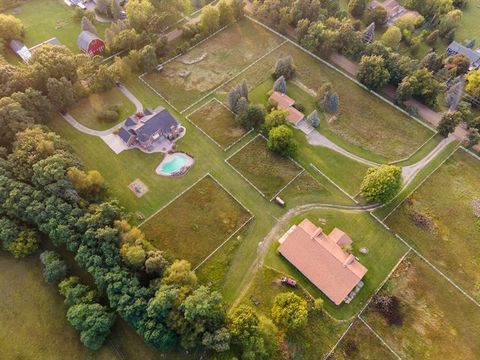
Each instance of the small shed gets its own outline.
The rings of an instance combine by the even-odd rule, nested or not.
[[[14,52],[25,62],[27,62],[30,58],[32,54],[31,53],[29,49],[21,42],[17,40],[10,40],[9,45],[10,49]]]
[[[89,56],[93,56],[101,54],[105,50],[105,46],[104,41],[99,38],[98,36],[91,32],[87,31],[82,31],[79,35],[77,39],[77,44],[80,50]]]

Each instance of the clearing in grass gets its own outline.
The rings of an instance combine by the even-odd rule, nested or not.
[[[301,167],[291,160],[283,157],[271,151],[267,147],[267,142],[262,136],[258,136],[239,151],[227,160],[229,164],[253,184],[264,197],[269,200],[287,185],[291,181],[303,171]]]
[[[367,327],[364,323],[359,320],[356,320],[345,336],[338,345],[335,350],[326,360],[397,360],[397,358]]]
[[[192,49],[186,54],[166,63],[161,71],[156,71],[145,75],[144,79],[167,100],[180,111],[184,110],[224,82],[236,75],[246,67],[274,48],[281,43],[282,39],[250,21],[246,19],[234,24]]]
[[[318,311],[311,309],[309,315],[307,324],[291,333],[286,335],[286,339],[288,346],[288,350],[292,354],[292,358],[296,358],[308,360],[316,360],[321,359],[323,355],[327,354],[337,341],[348,326],[348,322],[342,322],[334,320],[323,311]],[[292,291],[309,301],[309,295],[299,288],[292,288],[281,284],[280,280],[283,274],[268,268],[264,267],[259,270],[244,297],[241,303],[254,307],[259,314],[267,317],[271,317],[271,310],[275,296],[282,293]]]
[[[348,234],[353,240],[351,251],[368,270],[363,279],[364,285],[354,298],[350,304],[341,303],[338,307],[332,302],[291,264],[277,252],[278,242],[273,243],[268,252],[265,260],[265,264],[289,275],[294,278],[314,296],[324,299],[324,308],[329,314],[338,319],[348,319],[355,315],[368,301],[372,295],[407,251],[407,247],[397,239],[368,213],[345,210],[329,209],[319,209],[300,214],[292,218],[287,227],[277,234],[279,239],[291,225],[300,223],[306,217],[316,225],[321,227],[325,233],[329,233],[336,227]]]
[[[106,130],[125,120],[129,116],[135,113],[135,107],[133,103],[126,98],[120,90],[115,87],[108,91],[103,93],[94,94],[82,99],[69,109],[69,113],[81,124],[91,129],[98,130]],[[118,113],[118,119],[111,121],[101,119],[101,113],[110,110],[112,110]]]
[[[233,113],[222,103],[218,99],[213,99],[188,116],[189,120],[214,140],[222,149],[226,150],[234,143],[244,136],[247,132],[240,124]]]
[[[194,267],[198,265],[251,218],[251,214],[216,182],[209,174],[203,178],[179,197],[165,207],[141,226],[147,238],[159,249],[165,250],[175,257],[190,261]]]
[[[462,150],[457,150],[432,176],[388,217],[386,222],[391,229],[399,234],[443,272],[447,274],[465,290],[472,295],[480,284],[480,227],[480,187],[478,186],[480,177],[480,161]],[[480,301],[480,293],[476,298]]]
[[[402,359],[428,359],[472,360],[480,358],[480,313],[479,308],[425,262],[417,256],[411,253],[402,263],[380,292],[380,296],[393,296],[397,298],[399,304],[400,324],[390,325],[372,302],[362,316],[367,322]]]

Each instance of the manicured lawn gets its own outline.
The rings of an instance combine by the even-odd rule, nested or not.
[[[353,325],[332,354],[327,360],[395,360],[397,359],[365,325],[360,320],[356,320]]]
[[[330,122],[324,121],[320,130],[327,136],[335,135],[350,145],[388,161],[400,160],[410,155],[434,134],[433,132],[357,85],[347,78],[296,47],[289,43],[284,45],[243,73],[241,77],[247,79],[252,89],[263,83],[271,73],[277,59],[289,55],[293,56],[297,70],[297,74],[294,81],[301,85],[304,90],[312,94],[316,93],[323,83],[331,82],[340,99],[340,114],[336,120]],[[225,92],[238,82],[238,80],[231,82],[221,89]],[[296,99],[301,103],[308,102],[303,99]]]
[[[214,98],[213,100],[196,110],[195,112],[188,116],[189,120],[210,136],[218,145],[224,149],[228,148],[248,132],[240,125],[235,116],[224,104]]]
[[[287,207],[291,208],[305,204],[314,203],[350,205],[354,202],[324,179],[320,178],[320,176],[314,177],[307,172],[304,172],[279,194],[279,197],[285,201]]]
[[[73,19],[74,9],[65,5],[62,0],[29,0],[24,2],[16,9],[10,13],[17,17],[24,23],[26,30],[24,41],[27,47],[31,47],[49,39],[55,37],[64,45],[76,53],[80,52],[76,43],[78,34],[80,33],[80,22]],[[99,37],[103,38],[105,30],[109,24],[101,23],[95,23]]]
[[[289,159],[280,156],[268,149],[266,140],[262,137],[258,136],[246,146],[226,161],[244,176],[269,200],[303,170],[299,166]]]
[[[250,21],[245,19],[231,26],[190,51],[186,54],[165,65],[163,70],[146,75],[145,80],[150,84],[178,109],[183,110],[222,83],[240,72],[244,68],[281,43],[282,39]],[[189,62],[200,58],[203,54],[207,54],[205,60],[189,65],[181,61]],[[188,76],[182,78],[179,74],[181,70],[190,72]]]
[[[276,241],[269,250],[266,258],[265,264],[290,275],[296,279],[315,297],[322,297],[325,301],[325,309],[333,316],[338,319],[349,319],[360,310],[399,260],[406,253],[407,248],[380,224],[367,213],[332,209],[320,209],[303,213],[292,218],[290,224],[282,230],[286,231],[290,225],[299,223],[305,218],[309,219],[328,233],[336,226],[349,235],[353,239],[352,249],[353,253],[368,270],[363,280],[365,284],[350,304],[344,304],[337,306],[331,302],[328,298],[276,251],[279,245]],[[369,253],[363,254],[358,250],[363,247],[367,248]],[[279,239],[283,231],[277,235]]]
[[[178,258],[189,260],[193,266],[197,265],[241,227],[252,215],[213,180],[211,176],[206,176],[186,192],[150,219],[141,227],[148,239],[158,248],[166,251]]]
[[[403,325],[390,326],[381,315],[374,310],[373,305],[369,305],[363,316],[369,324],[402,359],[432,359],[471,360],[480,358],[480,312],[477,306],[473,303],[418,257],[412,254],[405,260],[386,284],[381,293],[395,296],[399,299]]]
[[[480,10],[480,2],[477,0],[469,0],[467,7],[463,10],[462,17],[460,23],[458,27],[455,31],[455,37],[458,41],[463,43],[475,38],[477,39],[477,47],[478,45],[478,40],[480,37],[480,28],[479,24]]]
[[[88,350],[80,341],[79,335],[68,322],[66,318],[67,307],[63,304],[63,297],[59,294],[56,286],[48,284],[43,280],[41,266],[37,253],[24,260],[17,260],[7,253],[0,251],[0,291],[2,295],[0,299],[0,344],[1,352],[0,359],[49,359],[54,360],[73,359],[112,360],[117,358],[113,349],[106,345],[96,352]]]
[[[308,323],[303,327],[291,333],[286,335],[289,350],[293,355],[293,359],[317,360],[330,351],[330,350],[337,341],[348,326],[348,322],[337,321],[328,316],[324,311],[318,312],[310,310]],[[269,317],[271,316],[271,309],[275,296],[281,293],[291,291],[302,297],[308,299],[305,293],[299,288],[292,288],[286,287],[279,282],[281,275],[277,272],[264,267],[257,273],[242,302],[255,308],[259,314]],[[252,299],[259,302],[257,306],[253,306]]]
[[[480,264],[480,227],[473,211],[472,202],[476,199],[480,199],[480,161],[462,150],[459,150],[443,165],[411,196],[391,215],[387,218],[386,223],[444,272],[451,277],[468,292],[472,293],[476,283],[480,285],[480,275],[478,271]]]
[[[69,113],[80,123],[89,128],[96,130],[106,130],[125,120],[129,116],[135,113],[135,107],[133,103],[128,100],[118,88],[114,88],[107,92],[98,94],[92,94],[89,96],[78,101],[73,107],[69,109]],[[117,121],[111,122],[106,122],[99,119],[98,116],[101,112],[108,109],[113,106],[117,106],[119,109],[119,117]]]

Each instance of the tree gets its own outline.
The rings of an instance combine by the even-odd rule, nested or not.
[[[358,19],[362,17],[364,13],[366,8],[366,4],[365,0],[350,0],[348,4],[348,11],[352,17],[356,18]]]
[[[51,115],[52,108],[48,98],[39,91],[31,88],[27,88],[24,92],[17,92],[13,93],[10,97],[16,102],[20,104],[23,109],[27,112],[28,116],[33,119],[35,123],[46,123],[49,119]]]
[[[191,269],[191,265],[188,261],[184,260],[176,260],[166,269],[164,277],[162,279],[162,285],[168,285],[173,284],[179,286],[186,286],[192,288],[196,286],[197,282],[197,278],[195,274]]]
[[[378,203],[385,203],[392,199],[397,194],[401,187],[402,179],[401,169],[399,167],[392,165],[381,165],[383,166],[369,168],[366,175],[361,184],[361,192],[366,201]]]
[[[70,307],[74,305],[81,304],[86,304],[93,303],[96,297],[95,291],[90,289],[87,285],[81,284],[79,278],[75,276],[71,276],[63,280],[58,284],[58,288],[60,293],[65,299],[64,301],[66,305]]]
[[[278,59],[276,63],[274,72],[272,75],[274,79],[277,79],[283,76],[285,80],[290,80],[295,75],[295,71],[296,71],[294,62],[292,56],[288,56],[283,58]]]
[[[320,119],[316,110],[315,110],[307,116],[306,121],[308,124],[315,128],[319,126],[320,122]]]
[[[53,251],[45,251],[40,254],[40,260],[43,266],[43,274],[44,278],[47,282],[51,284],[55,284],[65,279],[67,274],[67,267],[65,263],[58,254]]]
[[[437,130],[440,135],[446,138],[449,134],[454,132],[458,124],[460,123],[461,115],[459,112],[446,112],[442,117],[441,121],[438,125]]]
[[[221,0],[218,4],[217,6],[219,15],[219,26],[223,27],[231,23],[234,19],[234,14],[232,6],[225,0]]]
[[[273,87],[273,91],[276,91],[281,93],[286,94],[287,90],[287,85],[284,76],[282,75],[275,81]]]
[[[271,129],[278,126],[287,124],[287,111],[279,109],[274,109],[267,115],[266,115],[263,128],[266,133],[268,134]]]
[[[294,330],[306,324],[308,319],[308,305],[306,301],[292,292],[280,293],[275,297],[271,311],[273,321],[281,327],[288,331]]]
[[[8,97],[0,98],[0,126],[3,130],[0,134],[0,145],[5,146],[10,146],[16,133],[22,131],[34,122],[28,111],[23,108],[19,103]]]
[[[81,30],[90,32],[94,34],[97,34],[97,31],[95,27],[91,21],[85,16],[83,16],[81,22]]]
[[[2,248],[6,250],[11,243],[15,241],[18,237],[20,230],[16,223],[8,218],[4,217],[0,217],[0,244]]]
[[[111,6],[108,0],[97,0],[95,3],[95,10],[102,15],[109,17],[110,17],[111,11]]]
[[[402,34],[399,28],[395,26],[390,26],[387,30],[382,36],[381,41],[387,46],[393,49],[397,49],[402,39]]]
[[[147,252],[147,256],[145,262],[145,270],[147,274],[159,276],[162,275],[165,269],[168,265],[168,261],[166,260],[163,252],[158,250],[152,250]]]
[[[152,33],[161,30],[159,24],[156,22],[158,18],[155,8],[151,2],[146,0],[129,0],[126,4],[125,9],[128,20],[131,26],[137,33],[148,32]]]
[[[438,96],[443,91],[443,86],[436,80],[431,72],[426,69],[418,69],[410,75],[405,77],[397,88],[397,99],[402,102],[412,96],[414,96],[422,100],[426,105],[433,106],[436,104]]]
[[[49,78],[61,79],[63,77],[73,83],[78,79],[77,70],[78,60],[69,49],[64,46],[43,45],[34,51],[29,61],[29,67],[35,71],[36,76],[38,76],[42,84],[42,88],[37,88],[40,90],[47,90],[45,86]]]
[[[439,39],[440,33],[438,29],[437,29],[433,31],[426,37],[425,42],[430,46],[434,46],[438,40]]]
[[[386,10],[384,6],[380,5],[373,8],[375,9],[370,10],[368,15],[369,17],[369,21],[371,21],[375,23],[375,25],[380,26],[384,25],[386,23],[388,15]]]
[[[361,60],[357,75],[357,79],[361,82],[368,87],[372,89],[377,89],[381,88],[389,82],[390,76],[390,72],[386,69],[384,59],[379,56],[374,55],[372,56],[363,56]]]
[[[233,14],[235,19],[237,20],[241,19],[244,15],[244,8],[245,4],[243,0],[231,0],[230,6],[232,7]]]
[[[139,63],[138,65],[140,70],[144,72],[148,72],[154,69],[156,66],[158,62],[157,61],[155,49],[152,45],[147,45],[141,49],[140,54]]]
[[[455,67],[456,71],[456,75],[463,75],[467,73],[470,67],[470,59],[466,56],[462,54],[456,54],[448,59],[447,62],[447,66]]]
[[[259,128],[263,124],[266,115],[266,111],[263,105],[255,104],[252,105],[248,105],[247,109],[239,116],[239,120],[241,125],[246,129]]]
[[[127,264],[133,268],[138,270],[141,269],[144,265],[146,257],[146,253],[141,245],[135,245],[125,244],[120,248],[120,253]]]
[[[425,68],[430,71],[435,72],[439,71],[443,66],[443,60],[441,56],[437,56],[436,52],[433,51],[425,55],[425,57],[421,60],[420,65],[421,67]]]
[[[17,238],[13,241],[8,244],[5,248],[8,251],[17,259],[26,257],[32,254],[37,250],[39,245],[39,241],[37,233],[32,229],[24,229],[19,232]]]
[[[48,97],[53,106],[59,110],[64,111],[69,107],[73,105],[75,101],[74,89],[71,82],[64,77],[63,77],[58,80],[55,78],[48,78],[47,85]]]
[[[470,71],[465,77],[467,81],[467,84],[465,88],[468,93],[472,96],[480,100],[480,69],[478,70]]]
[[[1,37],[4,41],[8,42],[11,40],[22,40],[25,30],[23,23],[17,18],[12,15],[2,14],[0,12],[0,31]]]
[[[474,128],[473,128],[469,130],[468,135],[468,148],[472,148],[478,144],[480,143],[480,133],[478,129]]]
[[[97,350],[101,347],[110,332],[116,316],[98,303],[94,303],[92,304],[82,304],[74,305],[67,310],[67,319],[76,330],[80,332],[80,339],[83,344],[90,349]]]
[[[118,20],[123,18],[124,16],[122,12],[124,11],[120,5],[120,1],[118,0],[112,0],[110,5],[112,17],[114,20]]]
[[[203,10],[201,14],[201,18],[199,26],[204,34],[210,34],[216,31],[219,27],[220,16],[219,12],[216,7],[211,5],[207,5]]]
[[[289,127],[285,125],[281,125],[271,129],[268,134],[268,140],[267,145],[270,150],[275,152],[285,157],[289,156],[293,156],[297,148],[293,135],[293,131]]]

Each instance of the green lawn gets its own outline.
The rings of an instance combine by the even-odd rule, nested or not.
[[[396,296],[400,302],[400,310],[403,320],[403,325],[389,326],[382,316],[374,310],[373,305],[369,306],[363,316],[369,324],[402,359],[433,359],[472,360],[480,358],[480,312],[477,306],[473,303],[418,257],[412,254],[405,260],[386,284],[380,293]]]
[[[0,291],[2,295],[0,299],[0,346],[2,359],[47,359],[52,360],[75,359],[110,360],[117,359],[112,348],[106,345],[96,352],[88,350],[80,341],[78,332],[73,329],[66,319],[67,308],[63,302],[63,297],[59,294],[56,286],[47,284],[43,279],[41,266],[37,253],[24,260],[17,260],[7,253],[0,251]]]
[[[251,214],[218,184],[210,175],[201,180],[162,210],[156,214],[141,227],[147,238],[158,248],[164,250],[177,258],[186,259],[196,266],[233,234],[250,218]]]
[[[248,132],[241,126],[235,116],[224,104],[214,98],[213,100],[204,105],[188,116],[189,120],[191,121],[212,138],[218,145],[224,149],[228,148]]]
[[[250,88],[254,89],[266,81],[271,73],[277,59],[289,55],[293,57],[296,65],[297,73],[293,81],[302,87],[301,94],[295,87],[290,86],[291,95],[299,102],[307,107],[311,101],[308,97],[312,98],[324,82],[331,82],[340,99],[340,113],[336,121],[323,121],[320,131],[340,145],[361,156],[377,161],[393,161],[402,159],[409,156],[414,152],[434,134],[431,130],[418,123],[392,106],[355,84],[349,79],[293,45],[289,43],[282,46],[240,76],[249,82]],[[222,91],[226,92],[241,79],[237,79],[223,86]],[[304,95],[308,92],[309,96]]]
[[[258,136],[246,146],[226,161],[231,165],[246,178],[269,200],[283,188],[303,170],[300,167],[288,158],[284,158],[268,149],[266,140],[262,137]]]
[[[106,130],[125,120],[126,118],[135,113],[135,105],[127,99],[119,89],[115,87],[107,92],[98,94],[92,94],[89,96],[80,100],[72,107],[67,111],[79,122],[89,128],[96,130]],[[113,106],[117,106],[119,109],[119,116],[118,120],[110,123],[98,119],[99,113]]]
[[[186,54],[165,65],[161,72],[153,72],[145,76],[145,80],[159,92],[179,110],[183,110],[230,78],[238,74],[239,72],[279,44],[282,39],[250,21],[245,19],[231,26],[190,51]],[[204,60],[190,65],[182,63],[199,59],[203,54],[207,54]],[[185,78],[179,75],[181,70],[190,72]]]
[[[269,250],[264,264],[289,274],[296,279],[315,297],[322,297],[325,301],[325,310],[338,319],[348,319],[355,315],[366,303],[371,296],[399,260],[406,253],[407,248],[380,224],[367,213],[342,210],[326,209],[320,209],[306,212],[293,217],[289,225],[296,224],[306,218],[318,225],[328,234],[335,226],[346,232],[353,239],[353,253],[368,270],[363,280],[365,285],[350,304],[335,305],[318,289],[312,284],[286,260],[277,253],[278,242],[274,243]],[[368,254],[363,254],[358,251],[362,247],[368,248]],[[278,233],[278,238],[284,233]]]
[[[65,5],[62,0],[29,0],[24,2],[17,8],[10,13],[17,17],[24,23],[26,30],[24,41],[27,47],[31,47],[56,36],[60,43],[66,46],[75,53],[80,52],[77,45],[77,38],[80,32],[80,22],[73,19],[74,9]],[[103,38],[105,29],[108,27],[109,23],[97,23],[95,24],[99,36]]]
[[[292,359],[317,360],[330,351],[347,327],[349,323],[334,320],[323,311],[318,312],[310,310],[308,323],[303,327],[290,334],[285,335],[288,345],[288,349],[292,354]],[[275,296],[281,293],[291,291],[302,297],[309,299],[299,288],[294,289],[286,287],[279,282],[281,275],[277,272],[264,267],[259,270],[243,299],[242,302],[255,308],[259,314],[270,317],[272,307]],[[253,305],[252,299],[259,302],[257,306]]]
[[[463,11],[462,17],[460,23],[458,27],[455,31],[455,37],[458,41],[463,43],[469,41],[474,38],[478,39],[477,40],[477,47],[478,45],[478,41],[480,38],[480,28],[479,24],[480,10],[480,0],[469,0],[467,7]]]
[[[346,335],[341,341],[333,353],[327,360],[395,360],[397,359],[379,339],[359,320],[355,320],[355,322]]]
[[[478,271],[480,264],[480,227],[478,221],[473,212],[472,203],[473,199],[480,199],[480,161],[462,150],[459,150],[443,165],[412,195],[391,215],[387,218],[386,223],[434,264],[451,277],[468,292],[472,293],[476,283],[480,285],[480,275]]]

